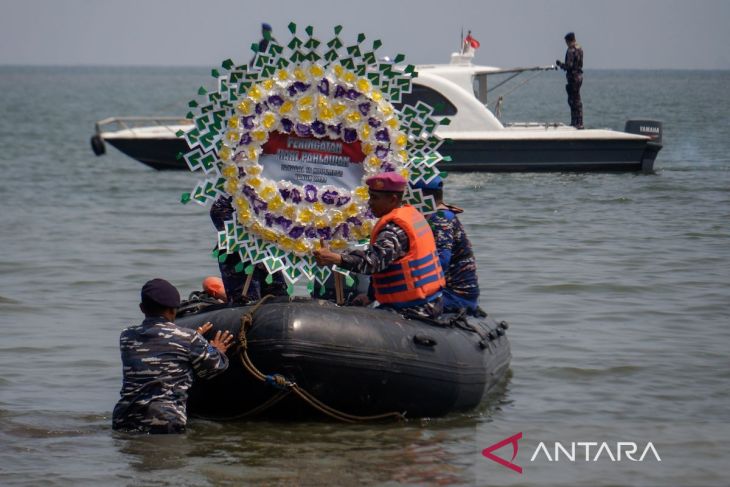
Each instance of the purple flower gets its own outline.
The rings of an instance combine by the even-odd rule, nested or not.
[[[264,110],[264,108],[261,103],[257,103],[255,107],[255,110],[256,114],[260,115]]]
[[[290,85],[287,90],[290,97],[294,97],[299,91],[301,93],[307,90],[310,86],[309,84],[306,84],[300,81],[297,81]]]
[[[375,150],[375,154],[378,158],[382,159],[386,158],[388,154],[388,150],[387,147],[382,146],[378,145]]]
[[[297,123],[295,129],[296,134],[301,137],[306,137],[311,136],[311,130],[310,126],[305,124],[299,123]]]
[[[337,199],[336,206],[340,207],[348,203],[351,199],[351,197],[346,195],[339,195]]]
[[[357,133],[355,129],[349,128],[345,128],[344,131],[343,140],[347,143],[352,143],[356,141],[357,139]]]
[[[394,172],[396,169],[395,165],[389,162],[386,162],[381,165],[381,172]]]
[[[313,227],[307,227],[305,230],[305,236],[308,238],[316,238],[317,236],[317,232],[315,228]]]
[[[275,107],[279,107],[284,103],[283,98],[278,95],[273,95],[268,98],[268,102],[273,106]]]
[[[268,204],[264,201],[257,197],[253,199],[252,203],[252,207],[257,215],[262,211],[264,211],[268,208]]]
[[[320,238],[324,238],[326,240],[330,240],[332,235],[332,231],[329,227],[325,227],[317,230],[317,233]]]
[[[361,226],[362,225],[362,221],[357,217],[351,217],[347,219],[347,222],[357,226]]]
[[[334,98],[342,97],[345,96],[346,92],[345,88],[343,86],[339,85],[337,85],[335,89]]]
[[[385,128],[384,128],[376,132],[376,138],[378,141],[385,142],[389,142],[389,134],[387,129]]]
[[[255,117],[252,115],[248,116],[246,116],[242,117],[242,121],[244,128],[249,129],[253,129],[254,125],[253,121]]]
[[[349,225],[345,224],[347,223],[341,223],[337,228],[334,233],[334,234],[338,234],[342,235],[343,238],[348,239],[350,235]]]
[[[239,140],[238,146],[245,145],[250,144],[252,140],[250,133],[246,132],[247,133],[242,134]]]
[[[293,127],[293,122],[290,120],[282,117],[281,122],[282,128],[284,132],[289,133],[291,132]]]
[[[288,233],[289,237],[294,238],[292,239],[297,239],[303,235],[305,228],[302,226],[295,226],[291,228]]]
[[[326,127],[324,123],[318,120],[316,120],[311,124],[312,131],[316,134],[320,135],[324,135],[326,132]]]
[[[308,202],[312,203],[317,201],[317,190],[316,186],[310,184],[306,184],[304,188],[305,194],[305,200]]]
[[[302,197],[300,192],[298,188],[293,188],[291,191],[291,199],[293,203],[297,204],[301,202],[302,201]]]
[[[292,221],[282,216],[280,216],[275,219],[276,223],[286,230],[291,226],[292,222]]]
[[[327,190],[322,194],[321,198],[324,203],[331,205],[335,204],[337,199],[338,193],[335,191],[331,190]]]
[[[380,126],[381,124],[381,122],[375,118],[374,117],[370,117],[368,120],[369,125],[374,128],[376,128]]]
[[[284,201],[288,200],[291,194],[291,192],[289,189],[285,188],[279,188],[279,192],[281,196]]]
[[[358,98],[361,94],[357,91],[354,89],[349,89],[346,94],[346,97],[351,100],[354,100]]]
[[[328,129],[334,133],[338,135],[340,135],[342,130],[342,124],[340,123],[336,125],[328,125]]]
[[[367,116],[370,110],[371,106],[372,105],[368,102],[364,103],[361,103],[357,106],[360,112],[363,116]]]
[[[267,212],[266,214],[265,212],[264,218],[266,226],[271,227],[274,221],[274,217],[272,214]]]
[[[329,82],[326,78],[323,78],[319,83],[317,87],[320,93],[324,95],[328,96],[329,94],[330,89]]]

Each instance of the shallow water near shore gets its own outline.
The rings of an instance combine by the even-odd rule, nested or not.
[[[730,72],[656,71],[588,71],[583,91],[586,126],[620,128],[628,118],[654,118],[664,122],[664,146],[656,161],[657,174],[450,174],[445,199],[465,209],[462,219],[477,254],[483,307],[498,320],[508,320],[513,356],[510,378],[476,411],[435,419],[415,419],[404,424],[344,425],[329,422],[285,423],[257,422],[223,423],[193,420],[186,436],[142,437],[112,433],[109,419],[120,389],[119,331],[140,319],[137,307],[140,285],[150,277],[165,277],[187,294],[218,269],[210,254],[216,238],[205,208],[179,204],[180,195],[194,186],[197,176],[186,172],[155,172],[108,147],[105,157],[95,158],[88,144],[94,122],[108,116],[181,114],[200,85],[213,86],[206,70],[193,68],[0,68],[1,109],[0,264],[0,474],[4,485],[523,485],[724,485],[730,431],[730,172]],[[569,115],[560,75],[545,74],[506,99],[506,121],[565,121]],[[482,449],[522,432],[516,463],[524,469],[521,475],[482,456]],[[640,454],[651,441],[662,461],[649,454],[641,461],[612,461],[605,450],[593,461],[603,441],[615,455],[617,442],[636,442]],[[553,454],[553,443],[594,442],[587,462],[580,446],[575,461],[533,455],[542,441]],[[508,461],[512,453],[509,445],[497,453]]]

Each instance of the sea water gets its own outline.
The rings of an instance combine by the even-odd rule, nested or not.
[[[204,207],[179,204],[180,195],[194,187],[198,176],[185,172],[156,172],[108,147],[105,157],[95,157],[88,145],[95,121],[111,116],[182,115],[200,86],[213,87],[213,80],[203,68],[50,68],[0,67],[0,432],[0,485],[356,485],[725,485],[730,440],[730,72],[660,71],[587,71],[582,91],[586,126],[621,129],[628,118],[652,118],[664,123],[664,146],[655,163],[656,174],[451,174],[446,183],[445,200],[466,209],[461,217],[477,255],[483,307],[499,320],[507,320],[513,353],[510,378],[476,411],[435,419],[415,419],[403,424],[347,425],[330,422],[286,423],[256,422],[218,423],[192,419],[187,435],[171,437],[128,436],[111,432],[110,418],[122,380],[117,338],[123,327],[139,322],[139,289],[147,279],[159,276],[170,280],[185,293],[198,289],[203,277],[218,272],[211,254],[216,235]],[[504,98],[504,121],[568,121],[569,113],[560,73],[546,73]],[[482,456],[482,449],[522,432],[515,463],[522,474]],[[636,444],[637,460],[615,459],[619,442]],[[555,442],[567,449],[579,442],[576,455],[554,457]],[[495,454],[509,461],[513,450],[509,444]],[[648,442],[657,450],[638,461]]]

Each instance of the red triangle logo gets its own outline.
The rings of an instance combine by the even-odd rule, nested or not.
[[[518,473],[522,474],[523,470],[521,467],[513,463],[513,462],[517,455],[519,446],[518,441],[523,438],[523,433],[521,432],[505,439],[486,448],[482,451],[482,455],[491,460]],[[495,455],[493,452],[509,444],[511,444],[513,448],[513,452],[510,462],[504,459]]]

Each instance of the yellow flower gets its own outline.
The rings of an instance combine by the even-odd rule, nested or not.
[[[353,73],[349,71],[347,71],[344,75],[344,80],[349,83],[353,83],[356,79],[356,75]]]
[[[391,118],[387,120],[386,120],[385,124],[392,129],[397,129],[399,125],[399,123],[397,119],[395,118]]]
[[[311,244],[305,239],[297,239],[294,244],[294,250],[299,253],[304,253],[308,252],[311,248]]]
[[[232,116],[228,121],[228,127],[232,129],[235,129],[239,127],[239,124],[240,120],[238,116]]]
[[[277,192],[275,188],[270,185],[266,185],[260,192],[260,197],[267,202],[271,200]]]
[[[372,87],[370,82],[368,79],[364,78],[359,78],[356,85],[358,90],[365,94],[366,94],[370,91]]]
[[[373,90],[370,96],[372,97],[370,98],[376,102],[381,101],[383,96],[381,92],[377,90]]]
[[[244,99],[235,107],[244,115],[249,115],[252,111],[253,107],[250,101],[246,99]]]
[[[373,155],[367,158],[366,163],[367,164],[369,169],[374,170],[375,170],[379,169],[382,163],[382,161],[377,157]]]
[[[279,109],[280,114],[284,114],[288,113],[293,109],[294,105],[291,101],[288,100],[283,103]]]
[[[329,223],[327,218],[323,216],[320,216],[315,218],[315,222],[314,223],[316,228],[324,228],[329,226]]]
[[[247,182],[249,185],[255,188],[258,188],[261,184],[261,180],[256,177],[250,177]]]
[[[278,239],[278,241],[279,247],[286,251],[292,251],[294,248],[294,240],[288,237],[283,236]]]
[[[262,98],[263,94],[262,90],[261,89],[258,85],[255,85],[249,90],[248,95],[251,99],[257,102]]]
[[[362,145],[362,152],[366,155],[368,155],[372,153],[374,149],[375,148],[371,145],[373,144],[366,143]]]
[[[311,107],[313,100],[312,96],[308,95],[304,96],[298,100],[297,104],[300,109],[303,108]]]
[[[362,200],[367,200],[369,197],[369,190],[367,186],[360,186],[354,190],[354,195],[357,197]]]
[[[344,211],[347,216],[348,217],[352,217],[356,216],[359,212],[358,207],[355,203],[350,203],[344,210]]]
[[[361,139],[365,139],[369,138],[371,131],[370,126],[366,124],[365,124],[361,127],[360,131],[360,135]]]
[[[345,220],[345,216],[342,211],[337,210],[333,210],[331,213],[331,222],[332,226],[335,226],[340,224],[344,222]]]
[[[281,209],[284,205],[283,199],[282,199],[280,195],[276,195],[276,196],[272,198],[268,205],[268,209],[275,212]]]
[[[267,112],[262,118],[262,125],[267,129],[271,129],[274,125],[276,122],[276,118],[274,114],[270,112]]]
[[[266,137],[266,132],[259,130],[251,132],[251,137],[255,140],[259,142],[262,142],[266,140],[267,136]]]
[[[258,155],[257,151],[255,147],[249,147],[247,155],[247,158],[252,161],[256,161],[258,159]]]
[[[343,67],[341,65],[337,64],[338,65],[335,65],[333,69],[335,74],[338,78],[342,78],[343,75],[345,71]]]
[[[239,135],[237,132],[233,131],[228,131],[226,134],[226,138],[231,142],[235,142],[239,140]]]
[[[306,224],[311,222],[312,221],[314,216],[313,212],[309,209],[308,208],[304,208],[299,211],[298,218],[298,220],[302,223]]]
[[[311,123],[314,119],[314,117],[311,109],[300,109],[299,112],[299,118],[302,122],[307,123]]]
[[[334,118],[335,114],[333,110],[328,107],[324,107],[326,108],[320,108],[319,111],[319,118],[324,121],[330,121]]]
[[[249,205],[247,200],[241,196],[237,196],[234,201],[235,202],[235,206],[240,210],[244,210],[249,208]]]
[[[219,151],[219,156],[222,161],[229,161],[231,158],[232,153],[231,152],[230,148],[223,146]],[[235,166],[226,166],[226,169],[233,167],[235,170]],[[227,175],[224,171],[223,175],[227,177]]]
[[[228,178],[225,184],[225,191],[229,194],[235,194],[237,191],[238,187],[237,183],[237,179],[233,178]]]
[[[289,74],[287,70],[283,69],[280,69],[277,73],[277,78],[282,81],[286,80],[289,78]]]
[[[407,161],[408,161],[408,152],[404,150],[402,150],[398,152],[399,155],[404,162]]]
[[[381,111],[384,116],[387,117],[393,114],[394,110],[391,104],[387,103],[381,107]]]
[[[395,145],[400,148],[404,147],[407,143],[408,139],[406,135],[401,133],[396,137],[395,141]]]
[[[296,208],[292,205],[286,205],[286,206],[282,212],[285,217],[291,220],[294,220],[296,216]]]
[[[310,73],[312,77],[316,77],[318,78],[322,76],[323,76],[324,72],[323,68],[317,64],[313,64],[310,68]]]
[[[336,103],[333,108],[336,115],[340,115],[347,110],[347,106],[345,104],[341,103]]]
[[[343,250],[347,248],[347,243],[345,240],[341,239],[333,239],[330,243],[330,247],[335,250]]]
[[[258,175],[260,174],[262,170],[261,166],[255,165],[253,165],[246,168],[245,171],[247,175],[251,175],[253,176]]]
[[[238,220],[240,224],[244,226],[248,226],[249,222],[250,222],[251,214],[250,210],[246,209],[242,209],[242,210],[237,211]]]
[[[278,233],[270,229],[264,229],[266,228],[262,229],[261,234],[263,238],[271,242],[275,242],[277,241]]]
[[[354,125],[354,124],[358,124],[362,119],[362,117],[358,111],[351,111],[345,117],[347,121]]]
[[[312,206],[315,212],[320,214],[324,212],[325,211],[325,207],[323,203],[321,202],[317,202],[312,205]]]
[[[307,76],[305,72],[301,67],[297,67],[294,71],[294,77],[299,81],[305,81],[307,80]]]
[[[274,83],[275,83],[273,79],[266,79],[262,84],[263,87],[268,91],[269,91],[274,87]]]

